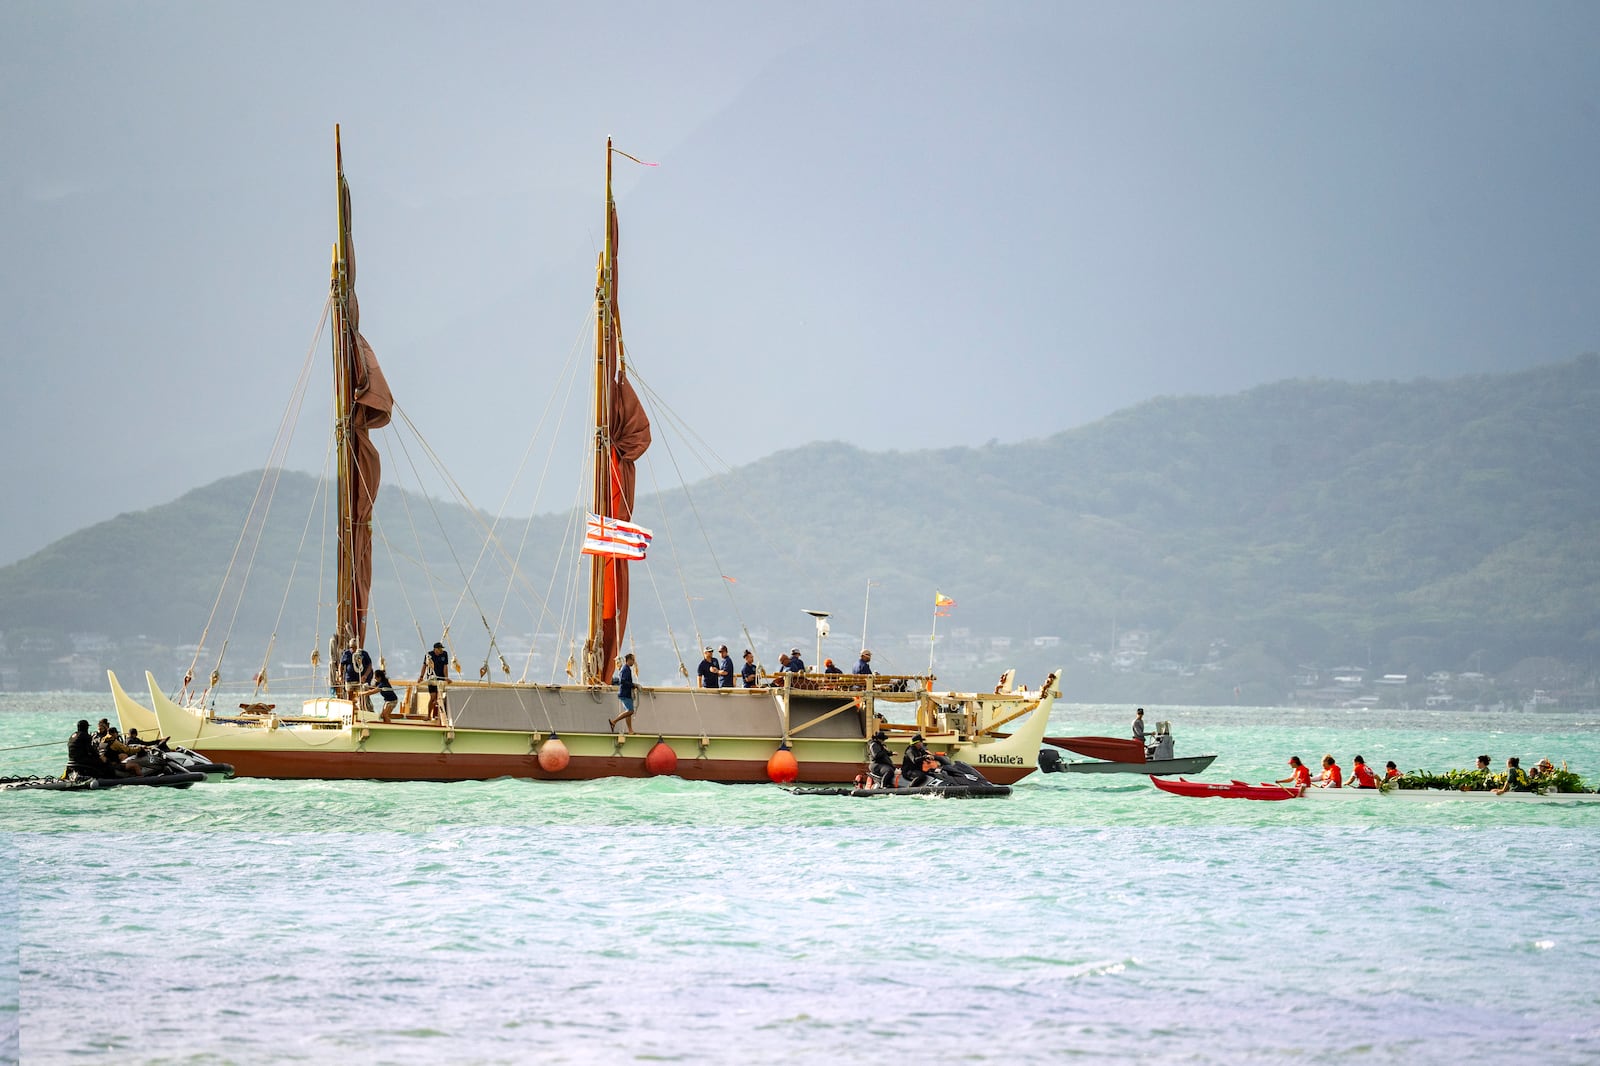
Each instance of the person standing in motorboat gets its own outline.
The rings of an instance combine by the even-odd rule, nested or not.
[[[1146,743],[1146,732],[1144,716],[1144,710],[1142,707],[1137,709],[1132,725],[1132,738],[1142,744]]]
[[[869,743],[869,774],[876,788],[895,788],[896,773],[893,755],[886,745],[887,733],[881,729],[873,734]]]

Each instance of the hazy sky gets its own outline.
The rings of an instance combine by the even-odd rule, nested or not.
[[[619,169],[625,331],[641,376],[734,463],[821,438],[900,449],[1045,436],[1159,394],[1230,392],[1282,377],[1397,378],[1488,372],[1568,359],[1600,344],[1600,6],[1592,3],[678,3],[549,4],[133,3],[7,0],[0,7],[0,335],[7,383],[0,565],[81,526],[262,464],[319,321],[333,230],[332,126],[339,121],[355,203],[363,323],[401,403],[477,502],[494,505],[590,309],[606,135],[659,169]],[[306,431],[296,464],[319,469],[324,438]]]

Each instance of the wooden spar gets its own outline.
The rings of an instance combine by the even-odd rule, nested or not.
[[[334,375],[334,425],[337,454],[337,504],[336,646],[329,665],[330,672],[338,671],[338,650],[343,649],[356,633],[354,575],[354,493],[358,491],[350,436],[355,372],[352,366],[355,354],[349,341],[348,300],[350,289],[349,220],[347,214],[347,188],[342,168],[342,147],[339,127],[335,124],[338,228],[333,268],[332,297],[335,328],[332,332]]]
[[[592,511],[603,518],[611,514],[609,479],[611,447],[609,416],[609,385],[606,362],[611,345],[614,326],[614,254],[611,220],[614,212],[612,184],[612,141],[608,136],[606,152],[604,243],[596,281],[596,341],[594,383],[594,434]],[[605,568],[612,560],[600,554],[590,556],[588,622],[582,669],[586,684],[605,684],[608,679],[600,677],[603,655],[603,633],[605,598]]]

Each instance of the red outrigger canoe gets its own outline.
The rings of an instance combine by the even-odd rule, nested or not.
[[[1300,788],[1264,783],[1254,785],[1236,780],[1224,783],[1199,782],[1183,779],[1169,780],[1151,775],[1150,781],[1159,789],[1176,795],[1203,797],[1240,798],[1267,801],[1286,800],[1300,797]]]

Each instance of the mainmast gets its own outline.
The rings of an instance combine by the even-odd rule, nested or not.
[[[612,140],[608,136],[606,148],[604,244],[597,268],[596,291],[596,341],[594,367],[594,421],[592,511],[603,518],[612,515],[610,485],[611,428],[610,423],[610,379],[615,370],[616,335],[615,268],[615,208],[612,185]],[[614,559],[593,554],[590,559],[588,623],[583,662],[584,682],[591,684],[607,684],[603,633],[608,587],[614,587],[607,579],[607,570],[618,565]]]

